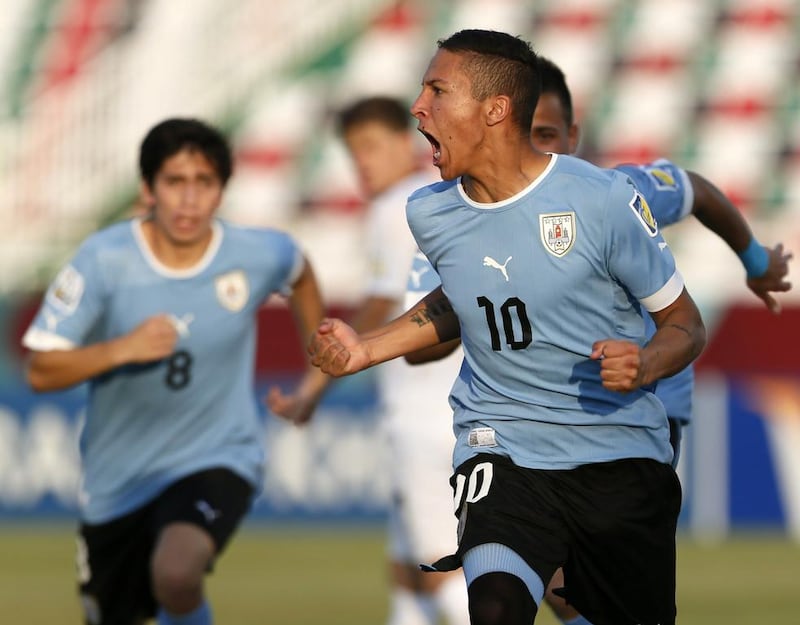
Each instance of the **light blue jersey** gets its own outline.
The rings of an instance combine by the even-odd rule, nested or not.
[[[694,193],[692,185],[685,171],[670,161],[663,159],[642,165],[621,165],[614,168],[629,176],[647,201],[653,215],[660,227],[666,227],[679,221],[691,213],[694,201]],[[658,381],[655,392],[664,405],[668,416],[685,424],[690,422],[692,414],[692,403],[694,380],[694,366],[690,365],[675,375]],[[646,316],[648,337],[655,333],[656,327],[651,318]]]
[[[253,374],[257,309],[271,293],[288,290],[302,269],[302,255],[291,237],[278,231],[236,227],[221,221],[214,222],[212,241],[203,260],[190,270],[173,270],[162,265],[151,253],[142,236],[140,219],[118,223],[89,237],[51,285],[39,311],[22,341],[28,348],[43,351],[81,346],[125,335],[153,314],[168,313],[180,335],[173,356],[150,364],[125,366],[90,380],[86,422],[80,439],[83,467],[81,514],[86,523],[102,523],[138,508],[175,481],[191,473],[213,467],[230,468],[259,490],[263,472],[262,430],[253,389]]]
[[[548,469],[568,469],[583,464],[638,456],[668,463],[672,456],[665,410],[655,395],[644,388],[624,395],[602,387],[599,363],[589,358],[595,340],[608,338],[633,341],[643,346],[647,340],[641,307],[657,312],[670,304],[682,293],[683,281],[645,201],[623,173],[602,169],[574,157],[553,155],[545,172],[517,195],[495,204],[478,204],[467,197],[459,181],[441,182],[419,190],[408,200],[407,217],[418,244],[440,276],[446,294],[460,320],[465,362],[451,393],[457,442],[454,457],[455,467],[480,452],[508,455],[519,466]]]

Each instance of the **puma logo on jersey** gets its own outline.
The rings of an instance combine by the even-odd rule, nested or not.
[[[414,288],[419,288],[421,284],[421,276],[428,271],[429,271],[430,267],[426,265],[421,268],[421,270],[417,271],[412,268],[410,272],[411,281]]]
[[[509,256],[503,264],[501,264],[490,256],[485,256],[483,259],[483,265],[494,268],[500,271],[503,275],[506,281],[508,282],[509,278],[506,267],[508,263],[513,257]]]
[[[221,516],[221,512],[219,510],[215,510],[207,501],[203,500],[199,500],[195,502],[195,507],[198,511],[202,513],[207,523],[211,523]]]
[[[170,314],[169,318],[175,329],[180,336],[185,338],[189,336],[189,326],[194,319],[194,315],[192,313],[188,313],[180,317]]]

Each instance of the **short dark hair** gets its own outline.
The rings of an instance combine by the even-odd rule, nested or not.
[[[537,56],[528,42],[504,32],[475,29],[460,30],[448,38],[437,41],[439,48],[452,52],[464,54],[465,58],[463,66],[472,80],[472,96],[479,101],[494,95],[508,95],[512,104],[512,118],[518,126],[521,133],[527,135],[530,131],[533,115],[538,101],[540,89]]]
[[[567,126],[571,126],[574,122],[574,112],[571,93],[567,85],[565,76],[562,70],[551,60],[543,56],[538,56],[541,89],[541,93],[552,93],[556,95],[560,102],[565,121]]]
[[[226,138],[220,131],[203,121],[191,118],[169,118],[151,128],[142,141],[140,149],[139,164],[141,177],[149,186],[153,185],[157,173],[166,160],[184,149],[196,150],[203,154],[213,165],[223,185],[227,183],[232,173],[233,161],[230,147]]]
[[[412,117],[408,106],[398,99],[385,96],[372,96],[355,101],[338,113],[337,120],[339,133],[343,134],[355,126],[368,122],[378,122],[393,130],[400,132],[410,129]]]

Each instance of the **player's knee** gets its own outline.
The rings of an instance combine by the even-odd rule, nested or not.
[[[202,599],[204,571],[186,560],[166,561],[160,560],[153,563],[152,573],[153,593],[158,603],[168,609],[177,612],[188,611],[197,605]]]
[[[151,575],[154,595],[160,605],[175,613],[182,613],[193,609],[202,602],[203,580],[213,555],[213,543],[205,531],[188,524],[173,524],[166,527],[160,536],[151,560]]]
[[[517,577],[508,573],[494,572],[479,576],[470,585],[468,591],[470,616],[472,625],[530,625],[533,621],[537,611],[537,606],[524,582]]]

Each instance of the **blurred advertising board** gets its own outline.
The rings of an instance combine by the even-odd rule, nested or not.
[[[715,326],[707,348],[697,363],[694,422],[685,432],[679,472],[684,488],[683,525],[696,535],[723,535],[732,530],[762,528],[782,530],[800,539],[800,332],[800,308],[787,308],[777,317],[759,308],[731,307]],[[377,413],[378,400],[371,371],[338,381],[330,390],[310,426],[297,428],[264,414],[264,432],[267,457],[264,491],[252,512],[256,519],[359,519],[384,516],[389,495],[389,474]],[[83,410],[84,388],[58,393],[34,395],[20,379],[19,365],[6,371],[0,391],[0,517],[74,515],[79,471],[77,442]],[[271,344],[265,356],[266,343],[259,349],[258,396],[262,398],[270,384],[290,385],[302,369],[302,356],[285,356]],[[263,321],[272,335],[287,337],[286,354],[293,341],[291,318],[287,310],[265,310]]]

